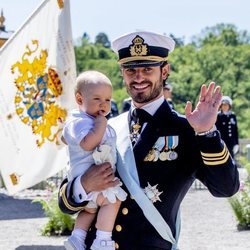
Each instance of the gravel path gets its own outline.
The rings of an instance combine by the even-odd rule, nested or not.
[[[227,199],[223,198],[215,198],[206,190],[191,190],[185,198],[182,205],[181,213],[182,223],[180,240],[179,244],[180,250],[250,250],[250,231],[238,231],[236,227],[237,223],[235,217]]]
[[[207,190],[201,190],[191,189],[183,203],[181,212],[182,222],[182,227],[180,241],[180,250],[246,250],[250,249],[250,231],[237,231],[235,218],[227,200],[223,198],[215,198],[210,195]],[[42,226],[46,223],[47,219],[44,215],[39,203],[31,203],[32,199],[38,194],[36,192],[28,191],[24,192],[16,197],[11,197],[7,195],[0,189],[0,250],[64,250],[62,243],[65,237],[45,237],[41,236],[39,231]]]

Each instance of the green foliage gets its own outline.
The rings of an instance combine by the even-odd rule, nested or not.
[[[102,72],[110,78],[113,85],[113,99],[117,102],[119,110],[123,99],[122,98],[126,96],[126,91],[124,87],[120,71],[120,67],[117,61],[117,57],[115,53],[108,48],[104,47],[99,41],[96,45],[89,43],[91,42],[86,42],[86,39],[82,39],[85,41],[80,46],[76,46],[75,49],[77,69],[77,73],[88,70],[96,70]]]
[[[175,42],[175,48],[179,47],[183,47],[184,45],[184,37],[179,38],[174,35],[175,34],[171,34],[169,35]]]
[[[95,41],[96,46],[97,44],[101,44],[102,46],[106,48],[110,48],[111,44],[109,40],[107,35],[105,33],[101,32],[96,36]]]
[[[240,190],[237,194],[230,198],[229,197],[229,202],[233,210],[235,215],[238,222],[238,228],[239,230],[246,229],[250,229],[250,183],[249,179],[244,182],[246,183],[242,183]]]
[[[58,191],[53,182],[48,182],[48,187],[51,193],[49,197],[48,196],[46,200],[44,199],[36,199],[32,201],[35,202],[39,202],[42,206],[42,208],[45,214],[49,219],[48,221],[41,230],[42,235],[46,236],[57,235],[63,235],[68,234],[72,231],[74,223],[74,220],[72,216],[67,214],[62,213],[58,206],[58,199],[57,195],[58,195],[57,191]]]
[[[238,31],[237,27],[236,26],[232,24],[227,24],[221,23],[211,27],[207,27],[203,30],[202,31],[200,35],[196,36],[193,38],[193,42],[196,46],[201,47],[209,44],[210,45],[217,45],[219,44],[225,46],[237,46],[243,44],[249,43],[250,39],[250,36],[247,31]]]
[[[250,112],[250,69],[249,65],[250,59],[250,44],[240,45],[235,47],[231,46],[225,46],[218,44],[216,45],[206,45],[199,49],[197,49],[192,45],[188,45],[176,49],[170,56],[171,69],[172,69],[169,79],[173,86],[173,102],[174,100],[176,110],[183,114],[186,101],[191,101],[194,105],[196,104],[201,84],[207,84],[211,81],[214,81],[222,87],[223,94],[230,96],[233,100],[233,110],[237,116],[240,138],[250,138],[250,120],[248,119]]]
[[[191,100],[194,108],[197,101],[201,84],[207,84],[212,81],[221,86],[223,94],[230,96],[233,100],[233,110],[237,117],[240,138],[250,138],[250,76],[250,34],[246,31],[239,31],[233,24],[219,24],[204,29],[200,35],[195,37],[191,44],[184,45],[183,38],[176,38],[172,33],[171,36],[177,43],[176,49],[169,55],[169,60],[171,67],[171,71],[168,81],[173,85],[173,100],[176,110],[183,114],[186,102]],[[79,45],[75,47],[77,67],[77,72],[79,73],[85,70],[93,69],[101,71],[109,77],[112,81],[114,90],[113,99],[117,102],[119,109],[124,98],[128,96],[124,86],[116,56],[112,50],[106,46],[104,40],[108,41],[108,37],[103,33],[99,33],[95,41],[95,45],[91,43],[87,34],[84,34],[82,41]]]

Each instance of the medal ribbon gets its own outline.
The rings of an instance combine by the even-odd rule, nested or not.
[[[179,142],[179,136],[171,136],[173,137],[173,141],[171,149],[174,150],[177,146]]]
[[[164,137],[165,143],[162,149],[161,148],[161,152],[165,151],[166,150],[167,152],[168,148],[168,137],[166,136]]]
[[[168,149],[170,149],[171,150],[173,146],[173,136],[168,136]]]

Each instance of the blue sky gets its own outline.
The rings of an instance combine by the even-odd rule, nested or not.
[[[148,30],[167,34],[171,33],[178,37],[184,37],[186,43],[194,35],[199,34],[204,27],[212,26],[218,23],[228,23],[235,24],[239,30],[248,30],[250,33],[250,0],[171,0],[151,0],[146,1],[138,0],[108,0],[104,1],[100,0],[71,0],[71,12],[73,36],[74,40],[82,36],[83,32],[87,32],[92,41],[99,32],[105,32],[111,40],[125,33],[138,30]],[[3,9],[6,20],[5,24],[7,30],[17,30],[20,26],[43,0],[0,0],[0,9]]]

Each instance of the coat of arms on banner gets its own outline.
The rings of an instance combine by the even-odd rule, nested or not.
[[[60,125],[65,121],[67,113],[65,109],[61,108],[57,102],[58,98],[62,95],[63,87],[58,74],[55,68],[47,66],[47,61],[48,53],[46,49],[39,49],[39,40],[33,40],[31,44],[26,46],[21,59],[11,66],[11,70],[15,78],[16,93],[14,103],[15,101],[15,110],[21,121],[32,129],[33,134],[37,137],[36,142],[39,148],[47,141],[59,144],[59,135],[62,129]]]

